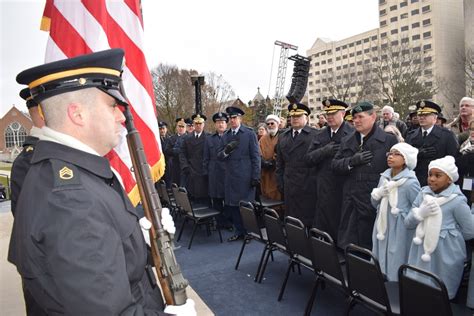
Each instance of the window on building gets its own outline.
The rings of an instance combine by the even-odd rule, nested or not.
[[[391,18],[390,17],[390,22],[394,22],[398,21],[398,17],[396,16]]]
[[[419,13],[419,9],[415,9],[411,11],[411,15],[413,16],[414,15],[418,15]]]
[[[330,58],[327,60],[328,64],[332,63],[333,59],[332,61],[332,58]]]
[[[322,51],[321,54],[321,55],[325,55],[326,53],[326,51]]]
[[[336,61],[338,61],[342,58],[339,56],[337,58],[336,56]]]
[[[419,2],[419,0],[411,0],[411,3],[415,3]]]
[[[366,38],[362,41],[365,43],[369,42],[371,40],[368,38]]]
[[[427,63],[432,62],[432,57],[430,56],[428,56],[424,58],[424,62]]]
[[[431,50],[432,47],[431,44],[426,44],[423,46],[423,50],[427,51],[425,50]]]
[[[355,53],[353,52],[349,54],[349,57],[354,57],[355,55]]]
[[[355,65],[355,63],[351,63],[350,62],[349,67],[354,67]]]
[[[398,29],[395,29],[391,30],[391,35],[396,34],[398,34]]]
[[[370,59],[365,59],[364,62],[364,64],[366,64],[370,63]]]
[[[386,3],[386,0],[379,0],[379,5],[382,5]]]
[[[364,51],[364,55],[365,54],[369,53],[370,49],[369,48],[365,48],[367,49],[364,49],[363,53]]]
[[[414,35],[413,34],[412,39],[413,41],[418,40],[420,39],[420,35],[418,34]]]
[[[316,75],[320,75],[320,71],[316,71],[315,74]]]
[[[401,39],[401,43],[404,44],[408,43],[409,42],[409,38],[407,37],[405,37]]]
[[[22,147],[26,137],[27,137],[27,133],[26,130],[20,123],[16,122],[12,122],[5,130],[5,133],[4,133],[6,148],[21,147]]]
[[[342,58],[345,59],[349,56],[346,55],[343,55]]]
[[[344,66],[343,64],[343,69],[347,69],[348,67],[348,65],[346,63]]]
[[[361,66],[359,65],[362,65],[362,61],[359,61],[358,60],[357,65]]]
[[[418,22],[412,24],[412,29],[415,28],[416,28],[420,27],[420,23]]]
[[[428,5],[423,7],[422,8],[422,13],[426,13],[430,11],[431,10],[430,5]]]
[[[359,40],[356,42],[356,45],[360,45],[362,42],[363,41]]]
[[[382,44],[381,47],[382,51],[383,49],[387,49],[388,48],[388,44],[386,43]]]
[[[320,63],[322,64],[326,64],[326,60],[324,60]]]
[[[430,81],[426,81],[428,82],[425,82],[425,87],[432,87],[433,85],[434,84]]]
[[[404,19],[408,18],[408,13],[404,13],[400,15],[400,19]]]
[[[413,60],[413,63],[416,64],[421,64],[421,59],[417,59]]]
[[[386,9],[381,10],[379,11],[379,15],[382,16],[386,15]]]
[[[400,8],[408,6],[407,5],[407,1],[404,1],[400,3]]]
[[[387,25],[387,21],[386,20],[382,20],[381,22],[380,20],[380,27],[385,27]]]
[[[357,74],[359,76],[361,76],[363,72],[362,71],[358,71]]]
[[[340,75],[335,78],[338,80],[340,80],[342,77]]]
[[[332,49],[331,49],[327,51],[328,56],[329,55],[332,54]]]
[[[387,32],[383,32],[382,34],[381,32],[381,38],[385,38],[387,36]]]
[[[319,66],[320,64],[321,63],[317,62],[313,65],[315,66]]]
[[[373,41],[377,40],[377,35],[375,35],[371,37],[372,42]]]
[[[373,62],[377,62],[378,61],[378,57],[373,57],[372,60]]]
[[[349,46],[349,47],[353,47],[354,45],[354,43],[350,43]]]
[[[379,49],[375,46],[371,48],[372,51],[376,51]]]
[[[397,40],[395,40],[390,43],[392,44],[390,45],[395,46],[399,44],[399,41]]]
[[[342,48],[342,49],[346,49],[347,47],[347,45],[343,45]]]
[[[390,6],[390,11],[393,11],[397,9],[397,5],[392,5],[394,6]]]
[[[430,19],[427,19],[423,20],[422,24],[423,26],[427,26],[431,24],[431,20]]]
[[[408,31],[409,27],[407,26],[402,26],[401,29],[402,32],[407,31]]]
[[[415,52],[420,52],[421,51],[421,47],[419,46],[415,46],[417,47],[413,47],[412,51]]]
[[[358,55],[356,56],[362,55],[362,51],[357,51],[356,55]]]
[[[322,71],[323,74],[327,72],[326,68],[325,70],[324,68]]]
[[[341,66],[337,66],[336,69],[336,70],[340,70],[341,68]]]
[[[431,76],[432,74],[432,70],[431,69],[428,69],[424,70],[424,75],[427,76]]]
[[[336,51],[340,51],[341,48],[340,47],[336,47]]]
[[[429,38],[431,37],[431,33],[429,30],[428,32],[424,32],[423,35],[423,37],[424,39]]]

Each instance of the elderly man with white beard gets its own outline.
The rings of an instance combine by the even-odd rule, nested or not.
[[[281,122],[278,116],[271,114],[266,117],[265,122],[267,126],[268,133],[260,138],[259,142],[259,146],[261,157],[261,192],[263,197],[275,200],[281,200],[281,194],[278,190],[275,172],[276,166],[276,147],[278,140],[279,125]]]

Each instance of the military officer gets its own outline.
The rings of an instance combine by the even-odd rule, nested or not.
[[[337,241],[337,236],[340,219],[341,206],[342,202],[342,188],[345,177],[334,173],[331,167],[332,161],[340,146],[341,139],[354,131],[353,127],[344,121],[345,111],[348,106],[345,102],[335,99],[327,99],[322,102],[324,111],[327,117],[327,126],[322,128],[312,141],[305,158],[311,166],[315,167],[316,171],[317,183],[316,189],[318,198],[315,206],[316,212],[313,223],[313,226],[330,234],[334,241]]]
[[[260,185],[260,158],[257,137],[253,130],[241,123],[242,117],[245,113],[239,108],[230,106],[226,108],[226,112],[229,117],[229,123],[230,127],[224,134],[224,149],[218,153],[218,158],[225,161],[225,206],[227,214],[231,216],[235,231],[235,235],[228,239],[230,242],[243,239],[246,232],[243,226],[239,208],[239,201],[255,201],[255,190],[256,186]]]
[[[316,182],[316,170],[305,161],[304,157],[312,141],[317,134],[317,130],[307,125],[308,121],[308,117],[311,111],[306,105],[299,103],[288,105],[288,114],[290,117],[291,127],[281,133],[278,140],[276,159],[276,170],[277,184],[285,202],[285,214],[299,219],[309,228],[312,224],[315,212],[316,198],[316,194],[315,190]]]
[[[361,102],[352,109],[352,113],[355,131],[344,137],[341,141],[341,146],[333,159],[332,166],[335,173],[346,176],[343,187],[343,197],[341,213],[341,219],[338,232],[338,246],[343,249],[350,243],[359,245],[368,249],[372,249],[372,232],[377,210],[371,205],[370,194],[373,188],[377,187],[381,173],[387,169],[386,154],[397,141],[395,136],[385,132],[376,124],[376,115],[373,104],[366,102]]]
[[[416,102],[417,110],[419,124],[420,128],[412,130],[407,134],[406,142],[419,149],[418,157],[418,161],[415,172],[422,187],[427,185],[428,165],[432,160],[442,158],[448,155],[455,157],[457,156],[459,146],[456,137],[453,132],[443,127],[437,126],[436,122],[438,115],[441,111],[441,107],[437,104],[428,100]]]
[[[147,264],[147,250],[136,212],[104,155],[119,143],[125,118],[117,104],[126,105],[126,101],[119,91],[124,52],[120,49],[114,49],[50,63],[26,70],[16,76],[19,84],[28,84],[34,102],[41,103],[46,123],[31,159],[31,166],[23,184],[20,194],[10,242],[9,257],[22,277],[24,288],[29,291],[42,312],[34,315],[135,315],[156,314],[163,309],[163,300],[151,269]]]
[[[207,119],[205,115],[197,113],[192,116],[194,131],[184,136],[179,156],[182,173],[186,176],[186,187],[190,195],[194,201],[205,204],[209,204],[208,185],[208,180],[203,169],[203,162],[204,146],[207,134],[204,130],[205,121]]]
[[[186,124],[186,132],[187,134],[191,134],[194,130],[193,118],[192,120],[192,118],[187,118],[184,120]]]
[[[168,143],[170,142],[171,138],[169,134],[168,133],[167,123],[163,121],[158,122],[161,145],[161,147],[162,147],[165,159],[165,171],[162,178],[164,179],[169,189],[171,186],[171,180],[172,160],[172,156],[167,154],[164,150],[169,146]]]
[[[186,125],[183,118],[178,117],[176,120],[176,134],[172,135],[169,140],[164,150],[165,158],[166,156],[170,157],[171,163],[171,171],[170,169],[171,177],[171,183],[175,183],[179,186],[184,186],[181,181],[182,177],[181,172],[181,168],[179,158],[179,154],[181,151],[181,145],[184,138],[183,136],[186,135]]]

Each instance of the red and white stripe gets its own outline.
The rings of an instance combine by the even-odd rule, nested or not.
[[[140,133],[149,164],[152,169],[153,178],[157,180],[164,172],[164,158],[161,154],[161,149],[154,99],[151,76],[147,66],[143,50],[143,27],[139,0],[47,0],[42,23],[42,29],[50,31],[46,53],[45,61],[48,62],[112,48],[122,48],[125,52],[125,63],[123,75],[124,85],[130,104],[136,127]],[[125,188],[135,205],[139,200],[139,195],[134,176],[131,170],[132,165],[125,137],[126,131],[124,127],[121,143],[107,155],[113,168],[117,171]]]

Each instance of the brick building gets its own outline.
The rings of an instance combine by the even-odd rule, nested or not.
[[[0,160],[13,160],[16,156],[21,151],[24,140],[33,126],[33,124],[28,114],[21,111],[14,106],[0,119],[0,130],[2,134],[0,138]]]

